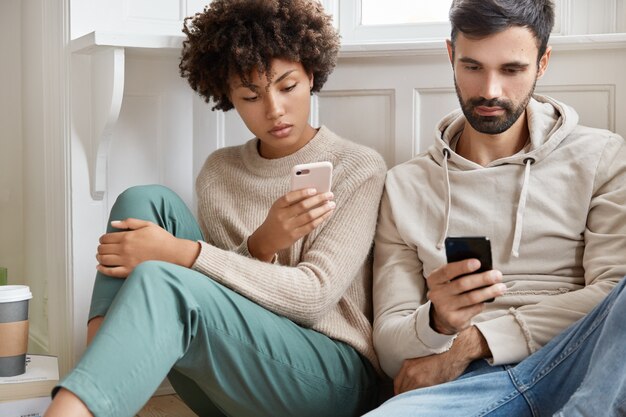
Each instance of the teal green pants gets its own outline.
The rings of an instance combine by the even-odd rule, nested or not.
[[[358,416],[377,405],[377,378],[373,367],[351,347],[275,314],[196,271],[160,261],[150,261],[138,265],[126,280],[97,275],[89,317],[106,316],[102,326],[75,369],[59,385],[75,393],[96,417],[116,417],[133,416],[148,400],[163,379],[167,376],[178,394],[199,416]],[[111,221],[132,217],[155,222],[178,237],[195,240],[202,239],[201,231],[185,204],[172,191],[160,186],[143,186],[129,189],[118,198],[111,212]]]

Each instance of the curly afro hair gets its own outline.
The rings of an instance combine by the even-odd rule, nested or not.
[[[183,30],[187,37],[183,44],[181,61],[179,67],[181,76],[187,79],[192,88],[208,102],[212,100],[216,105],[212,108],[226,111],[232,109],[233,105],[229,98],[230,93],[229,80],[232,75],[238,76],[245,85],[250,83],[250,74],[255,70],[271,79],[271,60],[277,58],[301,63],[305,70],[314,76],[313,92],[320,91],[335,66],[340,43],[338,34],[332,25],[331,16],[327,15],[317,0],[215,0],[203,11],[185,19]]]

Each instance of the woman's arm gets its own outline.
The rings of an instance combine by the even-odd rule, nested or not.
[[[285,266],[263,262],[203,243],[200,254],[193,267],[197,270],[254,301],[268,309],[304,325],[311,326],[336,305],[363,266],[371,248],[379,204],[386,168],[381,158],[377,156],[354,170],[354,175],[339,182],[334,190],[336,208],[330,218],[305,238],[303,252],[297,266]]]

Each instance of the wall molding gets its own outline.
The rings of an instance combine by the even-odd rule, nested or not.
[[[42,9],[43,23],[42,33],[43,53],[43,75],[45,79],[43,95],[43,137],[40,142],[46,147],[45,185],[45,217],[46,265],[48,288],[48,339],[49,351],[59,357],[60,375],[65,374],[74,365],[73,348],[73,287],[71,229],[72,206],[71,201],[70,146],[71,140],[70,105],[70,56],[69,52],[70,32],[70,0],[41,0],[39,4]],[[45,346],[44,340],[37,340],[38,344]]]
[[[589,93],[593,92],[606,93],[608,94],[608,102],[606,103],[608,107],[607,119],[608,126],[607,128],[613,132],[616,132],[616,84],[587,84],[567,85],[537,85],[536,92],[539,94],[544,94],[550,96],[554,93]]]
[[[388,106],[385,110],[385,119],[388,125],[379,141],[383,144],[378,150],[388,163],[395,160],[396,144],[395,129],[397,120],[396,107],[396,90],[392,88],[390,89],[374,89],[364,88],[362,89],[345,89],[323,90],[316,94],[318,97],[315,102],[316,110],[311,112],[316,118],[314,126],[324,123],[324,120],[320,120],[320,100],[336,98],[355,98],[384,97],[388,102]]]

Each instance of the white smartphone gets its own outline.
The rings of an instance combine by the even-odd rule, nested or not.
[[[312,163],[300,164],[293,167],[291,173],[291,191],[309,188],[315,188],[318,193],[324,193],[330,191],[331,187],[333,165],[327,161]]]

